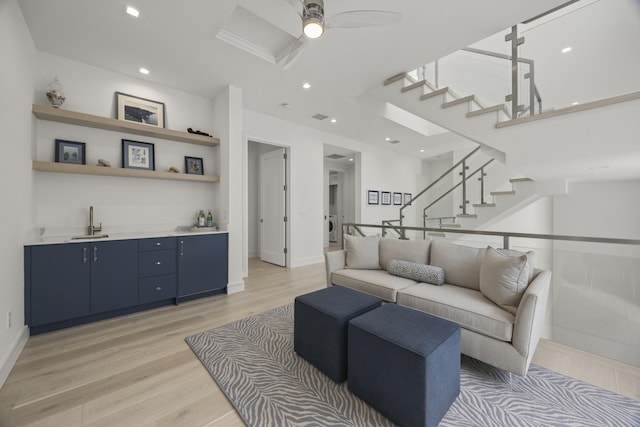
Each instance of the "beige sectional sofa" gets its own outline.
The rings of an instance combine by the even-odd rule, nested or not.
[[[462,353],[497,367],[525,377],[543,327],[550,284],[551,272],[533,268],[533,254],[490,248],[474,248],[441,241],[381,239],[377,237],[364,237],[346,236],[344,250],[325,253],[327,286],[340,285],[376,296],[386,301],[423,311],[460,324],[462,331]],[[439,285],[425,282],[441,283],[444,272],[444,284]]]

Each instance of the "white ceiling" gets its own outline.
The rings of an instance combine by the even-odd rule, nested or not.
[[[229,84],[243,89],[245,108],[268,115],[414,156],[420,156],[419,149],[426,149],[422,156],[427,157],[444,151],[452,142],[449,136],[428,137],[380,117],[357,104],[357,98],[367,90],[393,75],[430,62],[565,2],[567,0],[488,0],[484,1],[386,0],[325,0],[325,15],[329,16],[346,11],[362,9],[395,11],[404,14],[401,23],[396,25],[353,29],[329,28],[322,38],[308,42],[300,56],[285,70],[282,65],[233,46],[217,37],[222,29],[244,31],[256,28],[254,43],[263,39],[272,47],[301,36],[300,18],[286,0],[110,0],[19,0],[20,5],[38,50],[207,97],[213,98]],[[129,4],[140,10],[140,18],[133,18],[124,12]],[[317,112],[337,119],[336,123],[312,119]],[[247,26],[242,17],[254,20],[250,13],[261,18]],[[151,70],[147,77],[138,73],[140,66]],[[393,145],[384,141],[386,137],[403,142]],[[263,33],[268,27],[280,29],[271,33]],[[301,87],[305,81],[312,85],[307,91]],[[291,108],[281,108],[287,102]]]

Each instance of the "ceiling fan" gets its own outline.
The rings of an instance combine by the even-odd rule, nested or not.
[[[356,28],[392,24],[400,22],[402,14],[397,12],[378,10],[356,10],[344,12],[325,18],[324,11],[324,0],[286,0],[296,11],[302,20],[302,26],[303,34],[294,42],[288,47],[286,57],[285,68],[298,56],[307,40],[321,37],[324,33],[325,29],[336,28]]]

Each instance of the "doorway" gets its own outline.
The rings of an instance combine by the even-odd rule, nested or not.
[[[359,153],[350,152],[345,149],[325,144],[324,150],[325,154],[324,168],[325,172],[324,231],[324,248],[342,247],[343,223],[356,222],[358,214],[357,209],[358,198],[356,170],[359,158]]]
[[[247,202],[248,212],[248,258],[256,258],[274,265],[284,267],[288,266],[287,245],[287,214],[288,210],[287,181],[288,160],[287,151],[285,147],[252,141],[248,141],[248,198]]]

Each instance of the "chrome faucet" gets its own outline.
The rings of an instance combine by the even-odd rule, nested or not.
[[[94,236],[96,232],[101,232],[102,230],[102,226],[101,222],[98,227],[94,227],[93,222],[93,206],[90,206],[89,213],[89,218],[88,235],[90,236]]]

